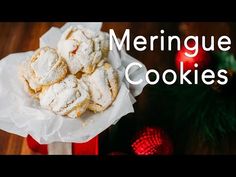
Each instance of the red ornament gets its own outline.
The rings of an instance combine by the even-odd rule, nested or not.
[[[173,147],[171,142],[169,138],[162,129],[158,128],[151,127],[147,127],[142,130],[143,131],[138,132],[137,136],[133,142],[132,144],[132,148],[135,154],[138,155],[171,155],[173,151]]]
[[[210,54],[203,49],[202,46],[198,46],[198,53],[193,57],[189,57],[184,53],[189,53],[187,54],[193,55],[195,51],[193,50],[189,50],[184,46],[182,46],[180,50],[180,51],[177,52],[176,59],[176,67],[179,72],[180,68],[180,62],[183,62],[184,70],[184,72],[188,70],[192,70],[192,71],[196,69],[200,70],[201,71],[207,68],[209,65],[211,61],[211,57]],[[189,41],[188,44],[189,47],[193,47],[195,44],[195,42],[193,41]],[[194,65],[195,63],[198,64],[198,67],[196,68]]]

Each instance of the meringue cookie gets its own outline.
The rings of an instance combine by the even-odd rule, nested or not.
[[[56,50],[48,47],[44,47],[37,50],[34,54],[31,59],[31,67],[34,73],[34,75],[32,75],[33,79],[39,84],[44,85],[50,85],[55,83],[61,80],[66,77],[67,71],[67,65],[63,58],[58,55]]]
[[[106,60],[108,53],[109,48],[108,41],[108,34],[106,33],[100,32],[96,33],[86,28],[84,28],[80,26],[73,26],[75,27],[70,27],[62,34],[61,38],[58,43],[58,53],[63,57],[64,57],[68,65],[69,69],[72,74],[76,74],[77,72],[81,71],[85,73],[92,73],[95,69],[97,64],[102,60]]]
[[[20,75],[22,80],[24,84],[25,90],[32,96],[36,98],[38,97],[38,93],[41,91],[42,87],[42,85],[41,85],[34,80],[32,76],[34,75],[34,73],[31,67],[31,58],[28,58],[21,64],[20,69]]]
[[[86,111],[89,104],[90,95],[89,94],[87,85],[85,84],[83,80],[79,80],[73,75],[68,75],[65,79],[60,82],[48,87],[44,87],[42,92],[39,96],[40,100],[40,104],[42,107],[52,111],[60,115],[67,115],[68,117],[75,118],[79,117]]]
[[[88,109],[89,109],[95,112],[99,112],[103,111],[109,107],[115,99],[118,93],[119,87],[119,80],[118,73],[114,70],[110,64],[106,63],[103,66],[99,67],[90,75],[82,76],[89,88],[90,93],[91,97],[90,102]]]

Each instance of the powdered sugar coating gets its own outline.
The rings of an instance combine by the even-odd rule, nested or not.
[[[61,38],[58,43],[58,53],[64,57],[69,67],[69,69],[72,74],[76,74],[77,72],[81,71],[85,73],[91,73],[94,71],[96,66],[102,59],[106,59],[108,52],[109,47],[108,44],[108,34],[101,32],[96,33],[86,28],[84,28],[80,26],[73,26],[75,27],[70,27],[62,34]]]
[[[83,114],[86,110],[87,109],[90,97],[88,92],[88,88],[86,84],[85,84],[83,80],[79,80],[73,75],[68,75],[65,79],[60,82],[53,85],[47,88],[41,93],[39,97],[40,99],[40,105],[45,108],[51,110],[56,113],[60,115],[67,115],[70,117],[74,118],[78,117]]]
[[[57,82],[61,80],[66,77],[67,71],[67,66],[64,60],[58,55],[56,50],[48,47],[44,47],[37,50],[31,59],[31,67],[34,73],[35,74],[31,76],[36,82],[42,85],[50,85]]]
[[[91,97],[89,108],[91,110],[95,112],[99,112],[103,111],[109,107],[112,103],[116,97],[118,92],[118,73],[114,70],[110,64],[106,63],[100,67],[97,68],[92,74],[87,76],[83,78],[88,86],[90,91]]]

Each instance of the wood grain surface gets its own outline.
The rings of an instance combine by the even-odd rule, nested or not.
[[[106,31],[111,28],[115,30],[116,33],[120,38],[125,30],[125,29],[129,28],[131,31],[131,39],[138,35],[143,35],[147,37],[151,35],[160,35],[160,29],[168,29],[165,34],[175,34],[189,32],[193,34],[210,34],[212,33],[217,35],[220,34],[228,34],[234,37],[236,36],[234,24],[226,23],[156,23],[132,23],[128,22],[122,23],[112,22],[108,22],[103,24],[103,30]],[[0,59],[12,53],[23,52],[37,49],[39,46],[39,37],[43,34],[53,26],[60,27],[65,23],[61,22],[39,22],[28,23],[10,22],[0,23]],[[174,54],[170,52],[150,52],[152,51],[139,52],[131,48],[130,54],[141,61],[149,68],[156,66],[162,71],[167,68],[174,68]],[[16,135],[5,132],[0,130],[0,154],[35,154],[27,147],[25,139]],[[211,152],[204,148],[200,148],[196,146],[191,146],[194,147],[185,153],[207,154],[208,153],[213,154],[216,152]],[[137,104],[144,105],[147,100],[145,92],[138,98]],[[235,153],[235,149],[230,148],[227,146],[223,152],[228,153]],[[234,45],[232,51],[235,51]]]

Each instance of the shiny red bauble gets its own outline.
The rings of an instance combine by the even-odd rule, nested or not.
[[[187,53],[191,55],[194,54],[194,50],[189,50],[184,46],[182,46],[180,50],[177,52],[176,59],[176,67],[179,72],[180,68],[180,62],[183,62],[183,71],[191,70],[192,72],[194,69],[198,69],[200,71],[207,69],[208,69],[208,67],[212,61],[210,54],[202,48],[203,47],[199,45],[198,48],[198,52],[195,57],[190,57],[186,56],[186,52]],[[196,44],[195,43],[191,41],[192,42],[188,42],[188,46],[191,47],[192,47]],[[198,64],[198,66],[197,68],[193,65]]]
[[[173,148],[172,143],[170,139],[162,129],[155,127],[145,127],[143,130],[139,131],[133,141],[132,146],[131,144],[134,154],[139,155],[171,155],[173,151]]]

